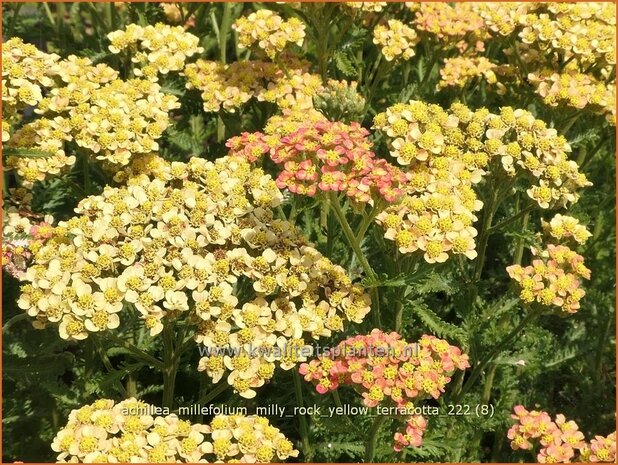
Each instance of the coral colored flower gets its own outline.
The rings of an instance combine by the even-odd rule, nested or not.
[[[511,441],[511,446],[514,450],[521,449],[528,450],[533,449],[537,442],[540,446],[537,456],[538,463],[568,463],[574,460],[582,462],[615,462],[615,432],[606,437],[598,436],[588,444],[574,421],[567,421],[564,415],[558,414],[553,421],[547,412],[539,411],[528,411],[521,405],[514,406],[514,412],[511,416],[516,422],[508,431],[507,436]]]
[[[284,168],[277,177],[277,187],[286,188],[294,193],[312,196],[319,192],[342,192],[356,202],[373,204],[377,199],[383,199],[387,202],[396,203],[404,193],[403,186],[407,181],[406,175],[383,159],[376,159],[368,139],[368,131],[355,122],[349,125],[339,122],[319,120],[297,125],[295,130],[279,138],[274,137],[267,140],[267,135],[260,133],[249,135],[244,134],[229,140],[230,154],[239,155],[251,161],[268,152],[272,160]],[[270,144],[269,152],[261,144],[266,141]],[[255,144],[259,145],[255,152],[257,157],[253,156]]]
[[[318,393],[323,394],[336,389],[341,385],[349,385],[355,387],[363,399],[363,404],[369,407],[384,406],[394,406],[401,410],[407,422],[405,433],[400,432],[395,435],[394,449],[398,450],[409,445],[420,446],[423,432],[426,427],[426,421],[422,416],[405,414],[409,406],[429,397],[437,398],[441,395],[455,370],[469,367],[468,357],[462,354],[460,349],[434,336],[424,335],[416,344],[409,344],[396,332],[388,333],[375,329],[369,335],[352,337],[343,341],[333,350],[331,355],[322,357],[300,366],[300,372],[306,380],[314,384]]]

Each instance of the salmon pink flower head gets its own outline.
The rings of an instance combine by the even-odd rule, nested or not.
[[[616,433],[614,432],[606,437],[600,436],[596,436],[591,441],[587,449],[588,455],[585,456],[589,462],[608,462],[612,463],[616,461]]]
[[[395,442],[394,447],[394,451],[400,452],[405,447],[409,446],[420,447],[422,444],[422,438],[427,425],[426,419],[420,415],[411,416],[406,425],[405,434],[400,432],[395,433],[394,438]]]
[[[230,149],[230,154],[241,156],[251,162],[255,162],[262,156],[268,153],[273,161],[283,167],[277,179],[278,188],[286,188],[294,193],[312,196],[322,192],[341,192],[355,202],[372,204],[380,198],[388,203],[395,203],[404,195],[404,187],[408,180],[408,176],[385,160],[376,158],[370,142],[367,137],[369,132],[355,122],[348,124],[323,120],[314,120],[296,127],[294,131],[281,137],[271,136],[262,133],[242,134],[229,140],[226,144]]]
[[[553,421],[547,412],[534,410],[529,411],[522,405],[514,406],[514,412],[511,416],[516,422],[508,431],[507,436],[511,441],[511,447],[515,450],[519,449],[532,450],[539,446],[537,457],[538,463],[565,463],[573,461],[586,462],[615,462],[615,432],[606,437],[598,436],[588,444],[585,440],[583,433],[579,431],[578,425],[573,421],[567,421],[564,415],[558,414]]]
[[[430,335],[424,335],[415,343],[407,343],[397,332],[385,333],[375,328],[369,335],[354,336],[343,341],[330,351],[307,363],[303,363],[299,370],[305,380],[314,384],[318,393],[323,394],[336,390],[341,385],[351,386],[361,395],[363,404],[369,407],[394,407],[407,421],[406,431],[395,434],[394,448],[397,450],[410,445],[417,447],[421,445],[423,432],[427,421],[410,406],[430,397],[438,399],[455,370],[462,370],[469,367],[468,357],[457,347],[451,345],[446,341]]]

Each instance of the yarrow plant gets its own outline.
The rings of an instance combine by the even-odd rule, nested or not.
[[[44,3],[35,7],[7,1],[3,6],[2,90],[3,234],[3,366],[4,462],[276,462],[514,462],[526,455],[541,462],[615,460],[614,308],[615,274],[615,5],[611,3],[389,2],[324,2]],[[544,411],[564,412],[554,419]]]
[[[198,59],[196,63],[188,64],[182,73],[187,79],[186,87],[190,89],[198,89],[201,93],[204,110],[210,112],[215,112],[223,110],[233,113],[253,98],[263,102],[273,102],[283,109],[308,109],[313,107],[312,98],[322,87],[322,82],[319,76],[307,72],[307,65],[297,60],[289,60],[284,71],[277,63],[258,61],[235,62],[226,66],[217,62]],[[280,63],[284,63],[288,60],[281,56]]]
[[[388,334],[374,328],[370,335],[352,337],[342,342],[329,353],[308,363],[301,364],[300,371],[305,380],[315,384],[317,392],[325,394],[347,384],[353,387],[362,395],[364,406],[373,407],[378,405],[393,406],[406,421],[406,429],[395,434],[394,450],[398,451],[407,446],[419,447],[422,443],[422,438],[426,425],[426,419],[419,415],[410,415],[406,413],[424,399],[429,398],[438,399],[456,370],[463,370],[469,366],[468,357],[457,347],[449,345],[446,341],[427,335],[422,336],[417,343],[411,344],[402,339],[400,335],[395,332]]]
[[[570,216],[557,214],[548,222],[542,221],[542,226],[545,232],[549,234],[553,239],[563,242],[564,240],[571,239],[579,244],[585,244],[592,235],[584,225],[580,224],[579,220]]]
[[[59,454],[56,460],[60,463],[74,462],[91,463],[169,462],[184,463],[207,462],[232,463],[263,463],[279,461],[298,456],[298,452],[287,438],[265,418],[256,416],[224,415],[215,416],[208,425],[186,421],[178,418],[175,414],[158,415],[159,408],[134,398],[117,403],[109,399],[100,399],[91,404],[72,411],[65,426],[60,430],[53,440],[52,449]]]
[[[200,359],[199,370],[204,370],[217,382],[229,370],[228,382],[244,397],[255,396],[253,388],[261,386],[272,377],[276,365],[289,370],[306,355],[290,348],[303,348],[307,343],[304,337],[316,339],[344,329],[345,320],[360,322],[369,310],[369,299],[359,286],[353,285],[344,270],[313,249],[294,226],[273,217],[272,209],[280,204],[282,197],[274,181],[261,170],[251,170],[247,162],[238,158],[223,158],[214,163],[195,158],[188,164],[166,162],[153,155],[137,161],[126,174],[127,187],[105,189],[102,195],[83,199],[76,211],[80,216],[58,223],[50,240],[35,250],[33,263],[26,273],[19,304],[42,327],[49,323],[58,324],[61,338],[83,340],[91,333],[118,328],[122,311],[135,310],[152,336],[159,334],[165,325],[185,315],[195,328],[195,342],[222,351]],[[249,347],[263,349],[256,355]],[[250,291],[239,293],[244,284]],[[223,355],[226,346],[232,355]]]
[[[472,144],[474,133],[467,131],[470,137],[466,140],[466,134],[458,129],[459,119],[436,105],[428,105],[414,100],[408,104],[395,105],[374,117],[374,127],[386,133],[391,156],[408,171],[409,182],[404,187],[405,196],[401,203],[390,206],[376,217],[376,221],[386,229],[385,238],[395,241],[400,253],[411,253],[421,250],[428,263],[443,262],[448,259],[448,252],[464,255],[471,259],[476,257],[474,237],[478,234],[472,224],[478,218],[473,214],[483,206],[472,187],[482,179],[489,157],[481,143]],[[472,125],[478,117],[464,106],[459,109],[469,120]]]
[[[483,78],[487,83],[498,87],[497,93],[504,93],[504,85],[498,81],[494,69],[498,67],[485,58],[481,57],[470,58],[464,57],[445,59],[444,66],[440,71],[441,79],[437,86],[437,90],[451,87],[455,87],[460,89],[466,86],[469,82],[475,78]]]
[[[444,47],[456,47],[459,51],[464,52],[471,46],[476,50],[480,51],[484,50],[484,41],[488,34],[484,28],[484,24],[473,3],[457,3],[453,5],[440,2],[405,2],[406,7],[415,13],[413,22],[416,30],[436,38]]]
[[[580,307],[580,300],[585,296],[585,292],[581,287],[581,278],[590,279],[592,273],[584,264],[584,258],[566,246],[549,244],[546,249],[541,251],[533,250],[534,258],[531,265],[524,267],[520,265],[512,265],[506,268],[510,277],[517,282],[520,289],[520,298],[525,303],[537,302],[546,308],[558,307],[565,313],[575,313]]]
[[[52,55],[41,57],[34,47],[17,40],[10,40],[3,48],[3,87],[6,91],[7,108],[3,108],[3,120],[12,121],[11,113],[24,105],[31,105],[41,117],[23,125],[13,132],[3,129],[3,138],[8,148],[18,150],[31,150],[48,152],[46,157],[27,157],[9,156],[6,161],[7,168],[14,168],[26,186],[32,186],[34,182],[42,180],[49,174],[59,174],[63,169],[75,163],[77,157],[64,155],[68,143],[72,142],[93,158],[117,165],[127,165],[132,154],[147,153],[159,148],[157,141],[169,124],[169,112],[179,107],[178,100],[175,96],[163,94],[158,84],[142,79],[120,80],[115,70],[103,64],[95,65],[88,58],[79,58],[73,55],[64,60]],[[19,97],[19,89],[25,84],[23,78],[11,79],[11,75],[30,75],[38,84],[30,90],[31,94],[23,98]],[[29,70],[34,59],[46,64],[46,69]]]
[[[402,172],[382,159],[376,159],[367,136],[369,132],[356,123],[349,125],[337,122],[319,121],[311,125],[302,126],[295,131],[279,139],[271,138],[260,133],[243,135],[229,140],[226,145],[231,148],[230,155],[245,155],[249,161],[255,161],[262,155],[268,153],[273,161],[284,168],[277,178],[277,186],[298,194],[313,196],[318,192],[342,192],[356,202],[363,203],[372,203],[377,199],[382,199],[387,202],[394,202],[402,195],[400,187],[407,179]]]
[[[157,81],[160,74],[164,75],[172,71],[179,71],[183,69],[187,59],[205,50],[198,46],[199,38],[192,34],[185,32],[183,27],[179,26],[174,27],[161,23],[144,27],[136,24],[131,24],[124,30],[118,30],[111,33],[107,36],[111,43],[108,49],[114,54],[124,53],[130,56],[131,61],[138,66],[133,70],[136,76],[143,76],[152,81]]]
[[[293,43],[298,46],[302,46],[305,35],[305,26],[298,18],[292,18],[285,20],[278,15],[273,11],[265,9],[261,9],[245,17],[241,17],[234,23],[232,27],[239,35],[239,46],[247,48],[255,44],[271,59],[275,59],[278,54],[283,51],[288,43]]]
[[[415,31],[400,21],[394,20],[388,20],[387,25],[377,25],[373,32],[373,42],[381,47],[382,54],[388,62],[396,59],[400,59],[407,60],[411,58],[415,55],[414,47],[418,41],[418,37]]]
[[[511,416],[516,422],[509,430],[507,435],[511,442],[511,447],[516,450],[520,449],[527,450],[539,448],[536,457],[539,463],[568,463],[572,461],[587,462],[616,462],[616,446],[615,431],[606,437],[597,436],[588,443],[578,426],[573,420],[568,421],[563,414],[558,414],[553,421],[547,412],[534,410],[529,411],[522,405],[514,406],[514,412]]]

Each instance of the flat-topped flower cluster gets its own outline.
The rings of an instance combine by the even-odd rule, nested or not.
[[[400,21],[395,19],[389,19],[385,25],[380,25],[376,26],[373,32],[373,43],[381,47],[381,52],[387,61],[392,61],[396,59],[408,60],[415,55],[415,45],[419,42],[419,38],[414,30]]]
[[[3,124],[3,141],[8,148],[35,149],[49,153],[47,157],[27,157],[7,156],[6,167],[16,171],[24,186],[32,186],[35,181],[43,180],[48,174],[57,174],[75,163],[77,157],[64,154],[67,142],[74,142],[93,158],[118,165],[127,165],[132,155],[158,150],[158,140],[170,122],[169,111],[179,107],[178,98],[162,93],[159,85],[144,79],[119,80],[117,71],[104,64],[94,65],[91,60],[72,55],[65,59],[38,51],[35,47],[18,39],[11,39],[3,45],[3,105],[3,121],[11,123],[7,126]],[[14,132],[10,125],[18,123],[21,117],[17,112],[25,106],[34,106],[34,112],[42,117],[22,125]]]
[[[102,194],[83,199],[76,210],[79,215],[57,224],[51,238],[34,252],[34,262],[27,272],[18,305],[34,318],[38,327],[58,323],[61,338],[83,340],[91,333],[118,328],[123,311],[134,309],[152,335],[156,335],[175,319],[184,316],[195,325],[195,342],[211,347],[231,347],[233,356],[214,355],[200,359],[199,369],[204,370],[217,382],[229,371],[228,382],[245,397],[255,396],[253,388],[261,386],[272,377],[276,365],[288,370],[304,357],[301,351],[266,351],[256,354],[248,351],[248,347],[304,347],[308,341],[343,330],[346,321],[360,322],[369,311],[369,298],[358,285],[353,284],[343,268],[334,264],[312,247],[291,223],[274,218],[273,209],[281,203],[282,195],[273,179],[241,158],[223,157],[214,163],[194,157],[189,163],[169,162],[152,155],[138,160],[117,179],[126,178],[126,187],[106,187]]]
[[[114,54],[125,53],[129,54],[131,61],[137,66],[132,70],[137,77],[142,76],[151,81],[157,81],[160,74],[165,75],[172,71],[178,71],[182,70],[188,58],[203,52],[203,48],[199,46],[199,37],[186,32],[182,26],[172,26],[160,23],[143,27],[137,24],[129,24],[125,29],[111,32],[106,36],[110,41],[109,50]]]
[[[428,335],[422,336],[418,342],[412,346],[394,332],[387,334],[375,328],[369,335],[354,336],[342,342],[334,349],[332,354],[326,354],[300,366],[300,372],[308,382],[315,384],[317,392],[324,394],[346,385],[352,386],[362,395],[364,404],[370,408],[379,405],[391,405],[405,410],[426,398],[439,398],[454,372],[469,367],[468,357],[457,347],[449,345],[447,341]],[[421,445],[423,432],[426,426],[426,421],[421,415],[413,415],[406,418],[406,430],[395,434],[395,451],[410,445],[417,447]]]
[[[275,63],[257,60],[239,61],[226,65],[219,62],[200,59],[186,66],[182,74],[187,78],[186,88],[197,89],[201,92],[204,110],[208,112],[217,112],[221,110],[233,113],[253,98],[262,101],[275,103],[282,109],[294,108],[296,110],[308,109],[313,107],[312,97],[322,88],[322,81],[319,75],[310,73],[308,63],[298,59],[282,55],[278,61],[286,66],[286,71]]]
[[[506,268],[509,276],[516,281],[520,290],[520,299],[526,303],[537,302],[547,308],[557,307],[567,313],[576,313],[580,306],[580,300],[587,294],[581,287],[581,278],[590,279],[590,270],[585,266],[583,257],[565,246],[549,244],[546,250],[533,250],[534,258],[531,265],[524,267],[520,265],[512,265]]]
[[[241,48],[248,48],[257,44],[257,48],[263,50],[270,59],[275,59],[279,53],[283,51],[288,44],[295,44],[302,47],[305,35],[305,26],[302,21],[295,17],[285,20],[273,11],[266,9],[260,9],[246,16],[243,16],[236,20],[232,27],[238,34],[238,43]]]
[[[507,434],[513,449],[535,450],[538,446],[537,459],[539,463],[568,463],[574,460],[581,462],[616,462],[616,436],[615,432],[605,437],[596,435],[590,442],[586,441],[584,435],[574,421],[567,421],[564,415],[558,414],[553,421],[547,412],[534,410],[529,411],[522,405],[514,406],[514,412],[511,416],[516,422],[509,430]]]
[[[257,416],[225,415],[215,416],[208,426],[179,419],[175,414],[157,415],[155,407],[133,397],[118,403],[108,399],[100,399],[91,404],[72,411],[65,426],[56,434],[51,447],[58,454],[58,463],[106,463],[110,462],[125,463],[139,462],[162,463],[214,463],[265,463],[279,461],[298,456],[298,452],[287,438],[265,418]]]

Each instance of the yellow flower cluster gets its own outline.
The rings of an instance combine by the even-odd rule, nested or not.
[[[17,148],[32,148],[49,152],[51,157],[7,157],[4,169],[16,169],[19,176],[24,179],[26,185],[31,185],[34,181],[43,179],[47,173],[56,174],[64,167],[74,164],[74,157],[65,157],[62,140],[49,140],[49,134],[38,135],[37,131],[41,123],[28,124],[14,135],[12,125],[19,122],[21,111],[30,106],[36,106],[42,101],[47,90],[55,85],[60,56],[39,51],[34,45],[24,43],[20,38],[11,38],[2,45],[2,141],[6,147]]]
[[[418,43],[419,39],[415,31],[411,28],[398,20],[390,19],[386,25],[379,25],[374,28],[373,35],[373,43],[380,46],[382,53],[387,61],[401,58],[405,60],[412,58],[415,54],[414,46]]]
[[[277,64],[263,61],[240,61],[225,65],[218,62],[203,60],[199,59],[196,63],[187,65],[183,73],[187,78],[186,88],[200,90],[203,101],[204,110],[208,112],[216,112],[222,109],[229,112],[234,112],[252,98],[262,101],[275,103],[281,108],[309,109],[313,107],[312,97],[322,88],[321,78],[317,75],[307,72],[305,64],[295,60],[289,60],[288,74],[281,70]]]
[[[56,64],[60,59],[59,55],[45,53],[37,49],[34,45],[24,43],[20,38],[12,38],[2,44],[2,108],[3,122],[15,116],[17,112],[29,106],[36,106],[42,100],[44,90],[54,85],[54,78],[56,74]],[[8,140],[5,135],[5,127],[3,123],[3,140]]]
[[[158,74],[166,74],[172,71],[178,71],[182,70],[187,59],[196,54],[203,53],[203,48],[199,46],[199,38],[185,31],[182,26],[172,26],[161,23],[144,27],[134,24],[129,24],[125,29],[111,32],[107,36],[111,43],[108,49],[113,53],[117,54],[126,50],[130,53],[131,61],[139,66],[133,70],[134,74],[139,77],[143,76],[151,81],[158,81]]]
[[[416,30],[426,32],[437,38],[443,44],[456,45],[462,52],[472,44],[477,50],[484,50],[483,42],[488,35],[484,27],[484,21],[476,11],[474,4],[465,2],[452,5],[444,2],[405,2],[406,7],[415,13],[414,25]]]
[[[87,58],[79,58],[73,55],[63,60],[43,54],[16,39],[10,39],[3,48],[3,60],[7,61],[2,73],[7,72],[6,90],[6,110],[3,106],[3,116],[7,116],[4,111],[13,111],[28,105],[36,105],[34,112],[42,117],[24,125],[12,134],[8,133],[11,128],[3,120],[3,141],[10,148],[43,150],[51,155],[46,157],[7,157],[6,168],[15,169],[24,186],[30,186],[50,174],[54,175],[75,163],[75,157],[65,155],[65,142],[74,141],[94,154],[97,159],[120,165],[127,164],[133,154],[146,153],[159,149],[156,141],[169,124],[169,111],[180,106],[175,96],[163,94],[158,84],[142,79],[120,80],[116,71],[104,64],[95,65]],[[20,103],[15,99],[18,94],[13,91],[12,85],[26,85],[10,77],[26,73],[38,82],[35,100],[24,100]],[[36,71],[41,67],[46,67],[45,71]]]
[[[520,299],[526,303],[537,302],[541,305],[550,308],[557,307],[567,314],[576,313],[580,306],[580,300],[587,294],[581,287],[581,278],[590,279],[591,272],[584,264],[584,258],[565,246],[549,244],[546,250],[539,251],[532,248],[534,258],[530,266],[512,265],[506,268],[510,277],[517,282],[520,289]]]
[[[553,57],[546,52],[556,52],[567,60],[572,59],[584,68],[593,65],[601,67],[615,65],[615,41],[616,9],[615,4],[608,2],[532,3],[490,2],[475,4],[475,7],[489,29],[498,35],[506,36],[516,33],[522,43],[540,52],[543,59]]]
[[[284,50],[288,43],[293,43],[299,46],[303,45],[305,34],[305,25],[297,18],[291,18],[287,21],[273,11],[266,9],[260,9],[246,17],[239,17],[231,27],[238,33],[238,43],[240,48],[248,48],[257,43],[258,47],[265,52],[270,59],[274,59],[278,54]]]
[[[41,118],[23,126],[15,132],[5,146],[17,149],[35,149],[47,152],[51,156],[39,157],[29,157],[7,156],[5,165],[5,169],[14,169],[25,187],[31,187],[34,182],[43,180],[49,175],[56,175],[75,164],[76,156],[67,156],[63,148],[68,135],[59,131],[57,121],[45,118]]]
[[[79,146],[86,148],[96,154],[96,158],[120,165],[127,165],[132,155],[159,150],[157,141],[170,123],[169,112],[181,106],[175,96],[162,93],[159,85],[147,80],[133,79],[127,81],[115,80],[91,93],[89,105],[79,105],[69,111],[69,118],[65,123],[75,131],[74,138]]]
[[[256,393],[250,388],[261,386],[272,377],[276,364],[288,370],[308,355],[304,337],[316,339],[344,329],[344,321],[360,322],[369,311],[369,298],[359,286],[352,284],[344,269],[335,265],[313,248],[292,224],[274,218],[273,209],[282,202],[282,194],[271,177],[242,159],[225,157],[213,163],[195,157],[187,164],[176,162],[169,163],[154,155],[140,158],[116,179],[126,181],[127,187],[117,188],[107,187],[102,194],[84,199],[75,211],[80,215],[58,224],[51,239],[35,251],[34,263],[28,270],[18,305],[36,319],[36,326],[41,327],[50,322],[58,325],[62,339],[83,340],[91,333],[119,327],[119,311],[135,308],[151,335],[159,334],[163,326],[184,315],[195,327],[196,343],[222,351],[200,359],[199,370],[205,370],[217,382],[227,371],[231,372],[227,380],[242,396],[251,397]],[[222,356],[226,347],[233,352]]]
[[[510,2],[481,2],[474,5],[476,11],[483,20],[487,28],[494,33],[504,36],[512,34],[519,26],[520,19],[530,12],[534,11],[539,5],[534,3]]]
[[[531,177],[533,181],[532,187],[527,190],[527,194],[538,203],[541,208],[563,207],[578,200],[577,189],[592,185],[583,173],[580,173],[576,162],[568,159],[567,153],[571,151],[571,147],[563,136],[558,135],[556,130],[548,127],[544,121],[537,119],[527,110],[502,107],[499,115],[488,114],[486,120],[480,123],[480,130],[485,133],[487,139],[484,143],[490,156],[501,156],[502,166],[509,176],[514,176],[520,171]]]
[[[536,92],[543,98],[544,103],[551,106],[563,105],[579,109],[586,109],[598,114],[603,114],[612,125],[616,125],[616,87],[615,82],[610,84],[599,82],[592,74],[585,74],[574,71],[559,73],[547,69],[537,73],[531,73],[527,76],[529,81],[536,88]]]
[[[616,9],[615,4],[599,2],[573,3],[562,3],[555,2],[547,4],[547,13],[542,12],[542,8],[537,12],[520,17],[518,22],[524,27],[519,34],[520,40],[526,44],[533,44],[541,50],[548,50],[560,52],[567,59],[573,58],[583,66],[596,65],[600,66],[616,64]]]
[[[548,222],[542,221],[543,230],[552,237],[559,240],[567,239],[571,238],[579,244],[584,244],[592,235],[584,225],[581,225],[577,219],[566,215],[557,214]]]
[[[298,452],[284,435],[265,418],[257,416],[225,415],[214,416],[209,426],[183,420],[161,408],[131,398],[118,403],[108,399],[100,399],[91,404],[72,411],[66,424],[53,439],[52,449],[59,454],[56,459],[60,463],[128,463],[139,462],[162,463],[193,463],[198,462],[215,463],[266,463],[298,456]]]
[[[377,115],[374,119],[374,127],[386,133],[390,152],[400,165],[407,166],[409,179],[407,194],[400,203],[389,207],[376,218],[377,223],[386,229],[385,237],[395,242],[401,253],[412,253],[422,249],[427,263],[445,262],[451,254],[462,254],[471,259],[476,258],[475,243],[476,230],[472,225],[477,219],[474,213],[482,208],[482,202],[478,198],[472,186],[480,181],[490,158],[479,139],[482,134],[459,128],[460,119],[436,105],[432,105],[417,101],[412,101],[407,104],[398,104]],[[485,112],[467,110],[470,125],[485,118]]]
[[[505,86],[498,81],[495,71],[497,66],[484,57],[471,57],[459,56],[461,57],[448,58],[444,60],[444,66],[440,71],[441,79],[437,85],[437,91],[449,87],[463,88],[473,79],[482,76],[487,83],[497,87],[498,94],[504,94],[506,90]]]
[[[503,107],[499,116],[483,108],[473,112],[463,104],[455,103],[447,112],[439,106],[412,100],[409,104],[398,104],[375,116],[373,127],[386,133],[390,153],[400,165],[408,166],[408,194],[399,205],[392,206],[377,217],[376,221],[388,230],[385,237],[394,240],[402,253],[411,253],[419,249],[425,251],[425,258],[429,263],[447,261],[449,251],[475,258],[474,241],[477,232],[471,225],[478,218],[473,214],[483,206],[472,187],[481,180],[493,158],[499,159],[509,177],[521,172],[532,178],[534,183],[526,193],[543,208],[577,202],[578,197],[576,189],[590,184],[574,162],[566,158],[570,148],[565,139],[540,120],[535,119],[529,111]]]

